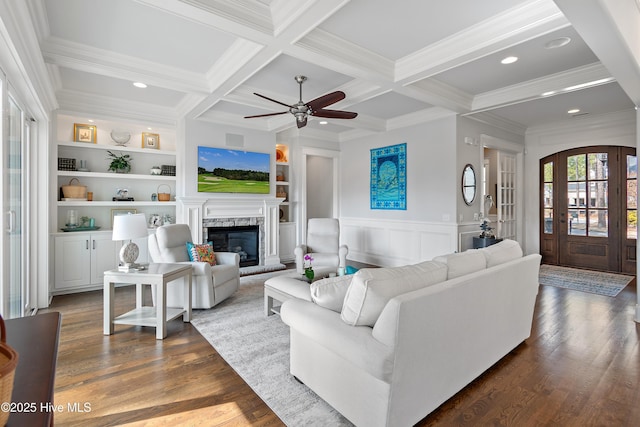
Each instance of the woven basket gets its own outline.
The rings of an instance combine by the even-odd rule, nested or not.
[[[157,187],[158,196],[158,201],[165,202],[170,200],[171,194],[170,196],[171,188],[168,184],[162,184]],[[164,193],[160,192],[160,188],[162,187],[165,186],[169,188],[169,192],[168,193]]]
[[[18,353],[6,343],[6,331],[4,321],[0,315],[0,402],[11,402],[14,379],[15,372],[18,362]],[[9,411],[0,411],[0,425],[4,426],[7,423],[10,413]]]
[[[72,178],[69,182],[69,184],[61,186],[63,194],[63,197],[68,198],[86,198],[87,186],[80,185],[78,178]],[[72,185],[73,180],[78,181],[78,185]]]

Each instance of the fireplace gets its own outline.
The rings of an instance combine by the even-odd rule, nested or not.
[[[249,225],[245,226],[219,227],[207,227],[207,241],[213,243],[214,252],[234,252],[240,254],[240,267],[260,265],[260,237],[259,239],[260,231],[258,225]]]

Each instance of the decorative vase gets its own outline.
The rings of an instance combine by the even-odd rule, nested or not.
[[[309,281],[311,282],[314,278],[314,273],[313,269],[309,268],[307,269],[305,269],[305,273],[304,274]]]

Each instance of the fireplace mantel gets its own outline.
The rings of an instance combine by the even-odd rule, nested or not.
[[[218,197],[214,198],[192,197],[178,197],[178,220],[190,226],[193,241],[201,244],[203,233],[203,220],[208,219],[237,217],[258,218],[264,218],[264,239],[265,255],[261,263],[267,265],[280,263],[279,252],[279,206],[284,200],[283,198],[269,197],[262,198],[252,197]]]

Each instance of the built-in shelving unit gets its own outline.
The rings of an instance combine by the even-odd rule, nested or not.
[[[166,165],[176,167],[175,130],[150,130],[142,125],[104,120],[96,122],[97,132],[97,143],[73,141],[73,123],[86,123],[85,119],[74,116],[59,115],[57,123],[58,127],[57,158],[75,159],[76,169],[80,169],[81,160],[86,170],[59,170],[55,173],[57,185],[56,217],[55,226],[57,231],[65,226],[68,211],[72,209],[77,211],[77,216],[94,218],[95,224],[103,229],[110,229],[113,215],[128,210],[146,214],[148,219],[153,215],[168,216],[175,220],[175,196],[177,177],[169,175],[151,175],[151,168]],[[125,174],[108,171],[109,165],[108,152],[119,154],[130,154],[132,161],[132,170]],[[92,200],[64,200],[61,187],[69,184],[87,186],[87,192],[92,192]],[[142,134],[144,132],[158,132],[160,143],[158,149],[142,148]],[[116,145],[109,135],[112,129],[127,130],[132,134],[129,142],[123,146]],[[126,190],[128,196],[133,197],[133,201],[113,201],[121,190]],[[161,192],[171,194],[170,201],[159,201],[156,195]]]
[[[280,260],[284,262],[292,261],[295,257],[293,252],[295,245],[295,222],[293,222],[293,209],[291,201],[291,177],[290,157],[289,146],[282,144],[276,144],[276,197],[286,199],[280,205],[279,242],[280,240],[279,251]]]
[[[55,272],[52,294],[75,292],[102,288],[103,271],[117,267],[121,242],[111,241],[112,218],[116,215],[128,212],[145,213],[148,222],[152,217],[169,218],[171,222],[175,221],[176,209],[175,194],[177,186],[177,175],[156,175],[151,173],[151,168],[167,166],[175,172],[176,162],[176,130],[171,127],[160,127],[114,119],[88,119],[79,115],[58,114],[55,124],[57,163],[60,158],[67,164],[75,164],[75,170],[59,170],[68,168],[54,165],[51,177],[51,186],[55,198],[51,214],[51,234],[55,250],[52,255]],[[130,173],[116,173],[108,170],[111,161],[108,157],[109,151],[119,154],[129,154],[132,160]],[[94,220],[95,228],[84,231],[67,231],[66,222],[71,209],[77,218],[90,218]],[[96,142],[74,142],[74,127],[75,123],[96,126]],[[68,184],[86,186],[87,193],[92,193],[91,199],[77,197],[72,200],[64,200],[61,187]],[[125,146],[117,145],[110,136],[111,130],[126,131],[132,135]],[[160,136],[155,148],[142,148],[143,133],[151,133]],[[140,262],[148,262],[146,237],[136,241],[140,249]],[[133,201],[114,201],[113,197],[122,196],[122,190],[127,190],[127,196],[132,197]],[[158,193],[170,193],[170,201],[159,201]]]

